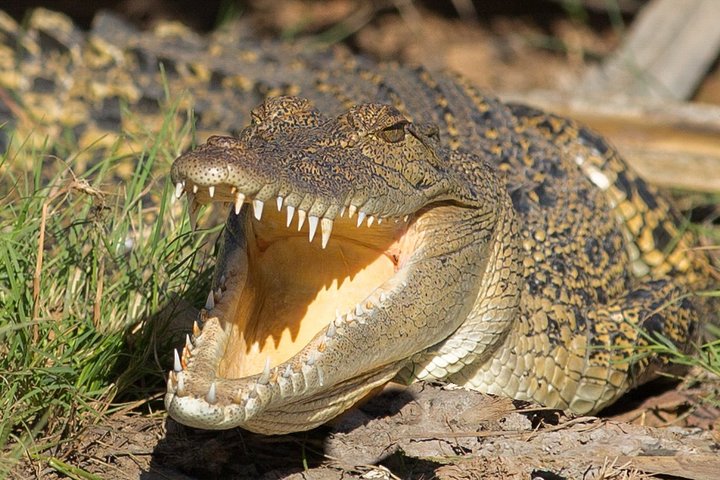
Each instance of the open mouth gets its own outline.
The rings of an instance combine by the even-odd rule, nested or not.
[[[300,373],[306,376],[311,366],[321,387],[324,381],[321,360],[337,331],[368,327],[373,314],[392,301],[393,294],[405,285],[403,268],[412,250],[410,243],[413,221],[409,218],[386,218],[370,215],[351,207],[340,207],[336,218],[316,217],[278,197],[269,203],[240,194],[235,187],[225,184],[203,186],[184,180],[176,184],[176,197],[187,192],[192,225],[201,203],[220,202],[231,204],[213,287],[200,317],[208,320],[202,330],[195,327],[194,338],[188,341],[182,355],[176,354],[175,366],[168,383],[169,401],[199,398],[200,404],[183,407],[183,414],[212,407],[245,405],[257,395],[257,388],[271,383],[294,382],[293,375]],[[202,366],[196,360],[199,344],[207,351],[206,331],[214,329],[219,333],[213,336],[211,353],[202,352]],[[383,364],[372,365],[372,353],[368,363],[356,366],[358,373],[383,369]],[[193,424],[193,418],[184,418],[184,423]],[[236,387],[240,383],[250,385],[246,388]],[[385,371],[382,383],[389,379]],[[221,420],[219,428],[228,428]],[[194,374],[194,380],[192,388],[189,381]]]
[[[233,252],[219,277],[222,281],[208,297],[206,309],[218,315],[225,324],[227,336],[223,354],[217,368],[217,377],[232,379],[256,375],[286,362],[296,355],[316,337],[326,332],[331,323],[348,321],[385,300],[390,293],[384,287],[402,265],[403,258],[402,245],[409,223],[407,219],[376,218],[350,208],[335,219],[308,216],[305,211],[286,204],[281,196],[272,205],[246,198],[227,185],[203,187],[184,182],[177,184],[177,193],[188,192],[191,212],[196,210],[195,202],[228,202],[233,204],[225,235],[243,238],[244,249]]]

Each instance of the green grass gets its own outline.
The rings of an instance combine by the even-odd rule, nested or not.
[[[208,232],[190,233],[180,202],[171,204],[173,188],[167,180],[170,164],[192,137],[191,119],[178,128],[177,111],[171,106],[159,132],[143,132],[129,139],[146,147],[136,155],[119,154],[122,138],[111,148],[96,152],[77,152],[59,142],[37,141],[37,135],[22,140],[11,136],[11,147],[0,160],[0,368],[0,479],[25,455],[36,459],[99,419],[116,398],[146,398],[161,385],[163,372],[157,359],[165,360],[168,345],[154,345],[160,323],[156,313],[166,309],[171,298],[201,296],[197,276],[207,278],[208,249]],[[74,171],[80,156],[98,152],[101,157],[82,172]],[[119,172],[126,171],[129,161],[135,168],[128,180],[121,181]]]

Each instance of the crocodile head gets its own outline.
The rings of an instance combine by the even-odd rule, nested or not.
[[[269,99],[252,112],[252,122],[238,138],[215,137],[174,161],[171,174],[179,195],[187,191],[192,215],[198,202],[232,202],[217,264],[213,287],[201,316],[202,329],[196,325],[169,378],[165,402],[170,415],[182,423],[205,429],[243,428],[262,433],[281,433],[310,429],[343,412],[375,388],[387,382],[420,353],[446,339],[466,317],[475,300],[486,255],[473,231],[486,232],[498,202],[495,194],[487,195],[468,180],[468,163],[454,160],[457,155],[441,147],[435,126],[413,124],[390,105],[361,104],[332,119],[324,116],[302,98],[279,97]]]

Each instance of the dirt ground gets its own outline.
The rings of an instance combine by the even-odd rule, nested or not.
[[[561,479],[720,478],[720,409],[705,404],[703,398],[718,394],[718,382],[685,381],[675,385],[647,386],[602,417],[565,417],[561,412],[436,385],[395,386],[329,425],[310,432],[267,438],[238,430],[210,432],[187,428],[167,418],[161,413],[121,412],[85,429],[71,442],[61,445],[52,455],[102,478],[181,479],[201,478],[326,479],[354,478],[375,479],[407,478],[476,479],[484,478]],[[243,14],[262,34],[291,36],[308,34],[345,42],[356,51],[383,60],[424,63],[433,68],[450,68],[467,76],[483,88],[495,91],[521,91],[539,88],[569,89],[580,81],[584,72],[620,44],[622,33],[601,10],[586,10],[587,17],[572,18],[555,2],[508,2],[504,9],[490,2],[476,2],[475,8],[458,15],[453,7],[467,2],[412,3],[407,1],[363,2],[350,0],[257,2],[249,2]],[[165,2],[125,2],[107,2],[149,25],[158,17],[175,16]],[[695,95],[698,100],[720,104],[720,71],[716,66]],[[23,464],[17,478],[64,478],[56,468],[34,462]],[[622,20],[632,22],[634,2],[619,2],[629,6]],[[143,407],[162,408],[159,395]],[[159,5],[159,10],[147,14],[144,9]]]
[[[619,421],[612,418],[568,417],[561,412],[507,399],[429,384],[416,384],[409,387],[391,385],[371,400],[328,425],[309,432],[269,437],[236,430],[215,432],[198,430],[183,426],[161,415],[119,414],[87,429],[72,443],[63,447],[66,462],[104,478],[157,480],[205,478],[312,479],[424,479],[437,478],[451,480],[495,478],[522,479],[640,479],[663,473],[664,478],[716,479],[720,468],[720,436],[706,424],[696,427],[666,425],[663,429]],[[32,472],[40,478],[62,478],[50,469]],[[718,417],[718,410],[705,409],[702,414],[707,421]],[[33,474],[26,470],[21,473],[24,478]],[[646,416],[655,410],[643,408]]]

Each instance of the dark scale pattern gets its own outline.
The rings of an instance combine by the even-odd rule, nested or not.
[[[174,165],[172,174],[212,186],[241,157],[246,167],[231,172],[251,197],[273,189],[316,215],[336,215],[341,202],[361,201],[377,215],[396,215],[421,193],[432,203],[434,196],[462,207],[447,207],[458,242],[477,242],[497,268],[487,272],[474,312],[476,318],[513,314],[504,330],[483,345],[476,330],[457,344],[477,343],[438,362],[439,351],[428,351],[424,366],[427,377],[442,377],[489,392],[502,393],[584,413],[609,404],[630,387],[648,378],[666,359],[650,356],[628,361],[649,335],[660,334],[684,347],[692,340],[698,320],[694,304],[682,294],[707,284],[703,258],[689,251],[693,238],[677,229],[677,218],[668,201],[630,171],[604,139],[568,120],[519,105],[506,105],[482,93],[457,76],[391,64],[377,65],[339,49],[316,53],[279,43],[262,43],[245,36],[241,27],[205,38],[175,26],[175,33],[138,32],[109,14],[95,20],[91,43],[62,16],[59,22],[47,21],[53,14],[38,11],[28,22],[29,34],[19,36],[19,27],[6,17],[0,24],[9,43],[0,45],[0,55],[14,60],[0,62],[0,85],[20,101],[25,117],[12,117],[13,109],[0,104],[0,123],[10,121],[20,136],[58,134],[58,128],[78,132],[81,146],[93,145],[103,131],[109,146],[122,130],[130,143],[138,128],[158,128],[162,121],[157,105],[166,101],[158,64],[162,64],[171,97],[195,111],[199,136],[242,131],[240,140],[215,138]],[[474,266],[454,263],[443,257],[438,277],[427,284],[437,288],[454,284],[457,273]],[[432,289],[404,299],[407,312],[435,306],[419,305]],[[447,234],[440,231],[422,246],[430,252],[446,247]],[[253,125],[249,113],[266,98],[292,94],[309,100],[270,100],[254,111]],[[120,114],[121,104],[143,121]],[[497,207],[482,214],[472,211],[485,205]],[[419,139],[411,149],[402,147],[410,137]],[[140,146],[129,144],[128,152],[140,152]],[[351,157],[374,160],[352,162]]]

